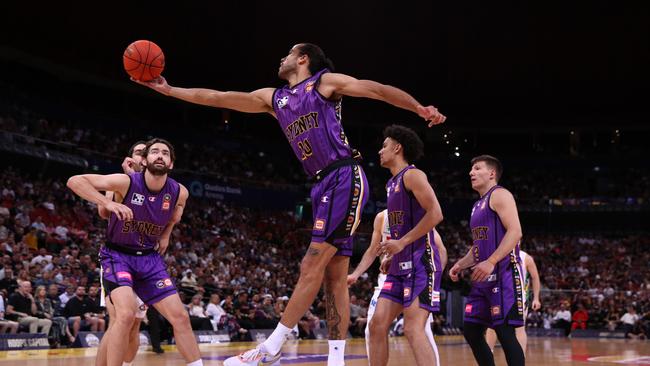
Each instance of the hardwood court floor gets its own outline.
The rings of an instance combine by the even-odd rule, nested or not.
[[[526,364],[532,366],[591,365],[595,366],[636,365],[650,365],[650,341],[541,338],[530,337]],[[10,351],[0,352],[0,366],[10,365],[31,366],[89,366],[94,364],[95,348],[78,349],[47,350],[31,351]],[[325,365],[328,350],[327,341],[301,341],[288,343],[283,349],[282,365]],[[475,365],[470,349],[460,336],[437,337],[442,365]],[[202,358],[205,366],[220,365],[225,358],[250,348],[253,343],[233,343],[229,344],[201,345]],[[141,350],[134,361],[134,366],[148,365],[152,366],[185,365],[174,346],[164,346],[166,353],[161,356],[148,351]],[[404,366],[415,365],[406,338],[391,338],[391,354],[389,366]],[[364,339],[355,339],[348,342],[346,361],[347,366],[367,365]],[[495,358],[497,365],[506,365],[502,350],[497,348]]]

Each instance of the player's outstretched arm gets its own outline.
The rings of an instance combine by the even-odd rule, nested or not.
[[[384,210],[376,215],[373,225],[373,231],[370,244],[357,267],[347,278],[348,285],[354,284],[357,280],[370,266],[378,255],[379,245],[381,240],[384,218]]]
[[[113,202],[99,192],[102,191],[109,191],[118,192],[125,197],[130,184],[130,179],[128,175],[122,174],[101,175],[91,174],[84,175],[77,175],[69,178],[67,185],[73,192],[82,198],[94,203],[105,207],[108,211],[116,213],[120,220],[131,220],[133,216],[131,209],[126,206],[119,203]]]
[[[422,106],[413,96],[398,88],[369,80],[360,80],[344,74],[336,73],[326,73],[321,76],[321,81],[318,87],[318,91],[323,95],[327,97],[336,97],[342,95],[357,97],[363,97],[380,100],[400,108],[408,110],[417,114],[429,122],[429,128],[433,125],[443,123],[447,117],[442,114],[433,106]]]
[[[252,92],[218,91],[218,90],[199,88],[184,88],[174,87],[168,84],[164,77],[160,77],[149,82],[144,82],[132,79],[136,83],[146,86],[162,94],[186,101],[191,103],[221,108],[231,109],[242,112],[253,113],[269,113],[274,115],[272,104],[273,88],[265,88],[256,90]]]

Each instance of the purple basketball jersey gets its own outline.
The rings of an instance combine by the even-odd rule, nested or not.
[[[352,152],[341,124],[341,101],[332,101],[327,99],[318,92],[318,85],[322,74],[329,71],[324,69],[294,86],[285,86],[274,91],[272,103],[280,125],[297,158],[301,162],[306,173],[311,176],[336,161],[352,157]]]
[[[396,175],[389,180],[387,184],[387,213],[391,238],[397,240],[413,229],[426,213],[414,196],[411,192],[406,190],[403,181],[404,174],[409,170],[416,168],[412,165],[409,165]],[[432,229],[422,237],[417,239],[408,245],[400,252],[394,255],[389,270],[389,274],[394,275],[406,275],[410,273],[414,267],[423,261],[423,256],[427,255],[426,261],[431,263],[431,270],[435,272],[442,270],[439,253],[437,248],[434,243],[434,233]]]
[[[504,236],[506,231],[497,213],[490,208],[490,199],[492,192],[502,187],[497,185],[492,188],[474,204],[470,221],[473,243],[471,250],[475,264],[488,259],[496,250]],[[513,259],[519,262],[519,243],[510,255],[506,256],[498,262],[493,273],[488,278],[486,281],[478,282],[474,282],[472,286],[481,287],[492,287],[498,279],[499,273],[508,269],[513,255],[516,257]]]
[[[176,181],[168,177],[165,184],[160,192],[156,193],[151,192],[146,185],[143,173],[129,174],[131,181],[130,186],[122,203],[133,210],[133,220],[129,221],[119,220],[113,212],[110,217],[107,232],[107,241],[122,246],[137,249],[149,249],[155,247],[165,227],[171,219],[179,196],[180,186]]]

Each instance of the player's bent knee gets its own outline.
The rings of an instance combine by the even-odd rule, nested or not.
[[[190,321],[188,313],[182,308],[180,310],[176,310],[176,309],[170,313],[170,319],[167,320],[172,324],[172,326],[176,328],[185,326],[190,327]]]
[[[388,333],[388,329],[390,324],[383,322],[375,316],[371,321],[368,327],[371,336],[381,336]]]

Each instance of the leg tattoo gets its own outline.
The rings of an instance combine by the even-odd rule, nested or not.
[[[326,313],[328,329],[329,337],[330,340],[336,340],[341,339],[341,335],[339,329],[339,325],[341,321],[341,317],[337,310],[335,303],[335,298],[333,293],[326,291]]]

